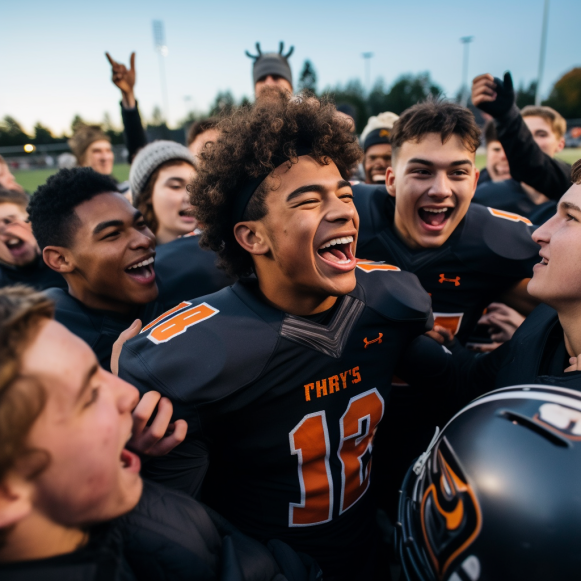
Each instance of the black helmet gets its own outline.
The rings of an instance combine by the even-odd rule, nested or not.
[[[396,531],[396,548],[400,556],[405,578],[409,581],[539,581],[577,579],[581,574],[581,393],[567,389],[540,385],[524,385],[496,390],[471,402],[449,422],[407,474],[402,487]]]

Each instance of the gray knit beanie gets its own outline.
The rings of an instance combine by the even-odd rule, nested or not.
[[[135,157],[132,163],[130,170],[129,179],[133,200],[143,191],[149,179],[159,166],[168,161],[173,160],[182,160],[190,164],[195,167],[194,159],[191,153],[185,146],[173,141],[159,140],[151,143],[140,150]]]
[[[288,60],[295,48],[291,47],[286,55],[283,54],[284,50],[284,43],[280,41],[278,53],[262,53],[259,43],[257,41],[256,45],[257,55],[251,55],[247,50],[245,55],[254,60],[253,69],[253,80],[254,84],[268,75],[276,75],[286,79],[292,87],[292,74]]]

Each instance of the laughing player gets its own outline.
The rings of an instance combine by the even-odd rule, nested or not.
[[[470,111],[456,104],[442,101],[428,101],[410,108],[397,120],[391,135],[393,165],[386,171],[386,187],[358,185],[354,187],[355,201],[361,221],[358,254],[360,258],[387,262],[414,273],[431,296],[436,323],[456,334],[461,342],[465,343],[485,308],[494,300],[501,300],[527,315],[534,305],[526,292],[526,283],[537,260],[538,248],[531,238],[532,228],[528,220],[518,215],[470,204],[476,188],[479,172],[475,165],[475,153],[480,141],[480,132]]]
[[[162,462],[153,461],[145,468],[149,477],[197,495],[203,485],[202,498],[249,534],[263,540],[275,536],[317,559],[327,580],[372,579],[376,511],[369,493],[373,439],[388,402],[391,374],[417,368],[418,357],[426,362],[425,369],[433,373],[452,363],[437,343],[421,334],[431,326],[430,301],[414,275],[388,265],[357,264],[354,256],[359,221],[347,175],[361,154],[347,123],[337,116],[333,105],[313,99],[290,99],[280,94],[241,111],[222,122],[220,140],[202,155],[201,171],[191,186],[192,202],[205,226],[201,242],[216,251],[230,274],[244,276],[254,272],[257,276],[195,301],[185,301],[144,328],[140,335],[126,343],[120,356],[120,375],[146,392],[152,386],[173,401],[177,417],[184,417],[191,427],[186,441]],[[426,360],[436,352],[434,365]]]
[[[56,319],[87,342],[94,350],[101,365],[109,371],[113,342],[138,318],[147,322],[163,311],[163,307],[154,301],[159,298],[154,268],[155,238],[146,225],[143,216],[119,192],[113,179],[86,167],[61,171],[47,180],[34,195],[29,206],[30,221],[47,265],[63,276],[68,285],[68,290],[52,289],[47,293],[56,304]]]

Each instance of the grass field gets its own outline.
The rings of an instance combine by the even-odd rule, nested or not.
[[[18,182],[29,192],[33,193],[37,188],[45,182],[48,177],[56,172],[56,169],[37,169],[35,170],[15,170],[14,174]],[[557,157],[571,164],[581,158],[581,148],[575,148],[573,149],[566,149],[559,153]],[[126,164],[115,164],[113,172],[114,177],[121,182],[128,179],[130,165]],[[476,165],[481,169],[485,166],[486,158],[485,154],[477,154],[476,159]]]

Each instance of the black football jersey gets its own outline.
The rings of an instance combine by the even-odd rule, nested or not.
[[[110,372],[110,362],[113,345],[121,333],[125,330],[139,317],[145,325],[163,311],[162,305],[154,302],[143,307],[131,315],[124,315],[114,312],[89,308],[72,296],[65,290],[57,288],[53,288],[45,291],[46,296],[55,302],[55,319],[62,324],[70,331],[85,341],[94,351],[101,366]]]
[[[44,290],[50,288],[61,288],[66,289],[67,285],[65,279],[58,273],[49,268],[44,262],[40,256],[38,259],[31,264],[24,267],[16,267],[0,263],[0,288],[20,284],[30,286],[37,290]]]
[[[120,376],[145,392],[154,388],[173,401],[175,417],[188,420],[189,430],[186,441],[165,457],[149,461],[144,468],[146,476],[197,495],[204,480],[201,498],[245,532],[262,540],[276,537],[316,559],[329,579],[369,579],[360,567],[371,562],[369,555],[374,543],[374,508],[368,492],[374,435],[388,403],[392,373],[405,351],[423,342],[450,360],[438,344],[422,335],[431,325],[430,300],[414,275],[386,265],[365,264],[357,267],[357,288],[339,299],[327,324],[284,313],[266,304],[257,293],[257,281],[241,281],[217,293],[192,301],[184,301],[143,329],[139,336],[124,344],[120,361]],[[408,366],[418,367],[418,356],[410,357]],[[438,366],[426,363],[429,370]]]
[[[217,256],[214,252],[202,249],[199,244],[199,236],[193,233],[179,238],[171,242],[158,246],[156,250],[155,266],[156,278],[159,290],[159,296],[158,300],[169,308],[181,301],[210,294],[236,282],[223,271],[216,266]]]
[[[355,202],[360,219],[357,253],[358,258],[387,262],[417,275],[423,287],[431,296],[436,323],[453,331],[462,343],[466,341],[486,307],[510,287],[523,279],[531,277],[533,265],[539,261],[539,247],[531,238],[533,227],[528,219],[515,214],[473,204],[450,238],[439,248],[421,249],[417,250],[411,249],[399,238],[393,227],[395,200],[387,192],[384,186],[370,186],[359,184],[353,186]]]

